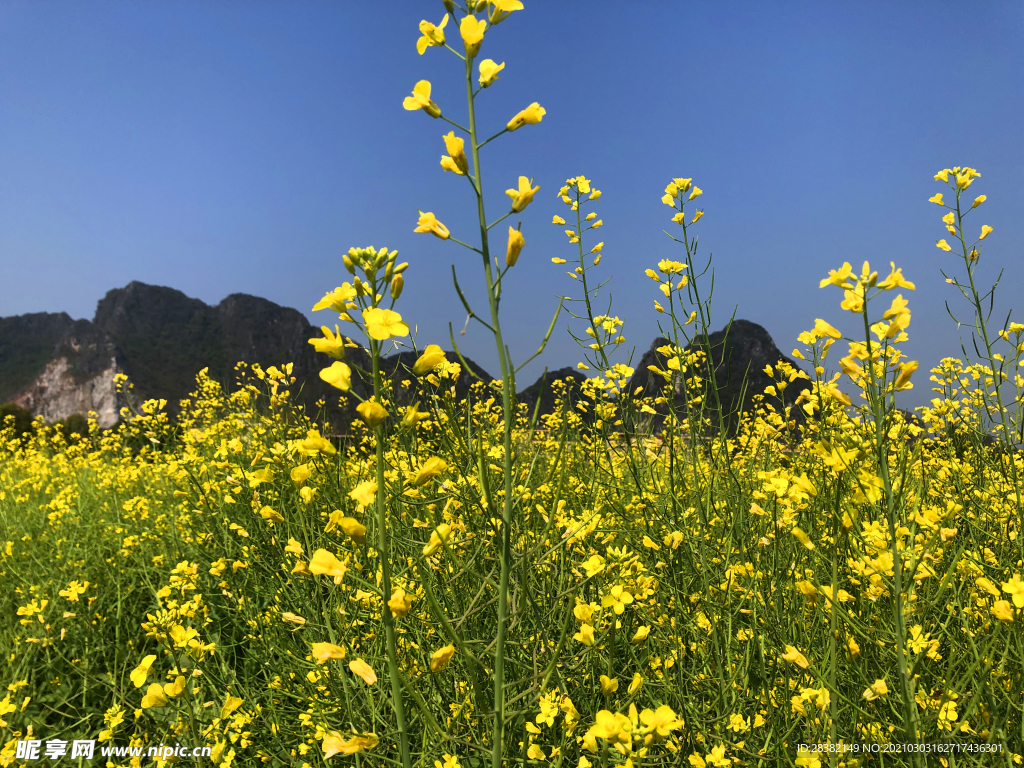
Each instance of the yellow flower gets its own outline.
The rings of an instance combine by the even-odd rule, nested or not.
[[[445,35],[443,31],[449,20],[449,15],[446,13],[439,25],[435,25],[423,19],[419,25],[419,30],[422,36],[417,41],[417,51],[421,56],[428,47],[441,46],[445,45]]]
[[[859,282],[853,290],[844,290],[844,299],[841,303],[841,308],[856,313],[862,312],[864,305],[864,286]]]
[[[451,526],[446,523],[442,523],[433,531],[427,544],[422,548],[422,555],[429,557],[436,553],[448,539],[451,533]]]
[[[195,638],[199,636],[197,630],[193,628],[186,628],[180,625],[176,625],[170,629],[169,634],[176,647],[187,647],[195,643]]]
[[[462,768],[462,767],[457,756],[445,753],[443,756],[444,758],[444,762],[437,760],[434,761],[435,768]]]
[[[365,481],[358,484],[347,496],[357,502],[357,509],[360,511],[375,502],[377,490],[377,484],[373,481]]]
[[[851,398],[845,393],[833,386],[827,389],[827,393],[834,399],[844,405],[851,406],[852,402]]]
[[[298,626],[303,626],[306,624],[306,620],[302,616],[289,612],[282,612],[281,617],[283,622],[297,625]]]
[[[438,457],[431,457],[425,461],[410,479],[413,485],[418,486],[424,485],[442,473],[447,467],[446,461]]]
[[[1014,605],[1018,608],[1024,608],[1024,581],[1022,581],[1019,573],[1015,573],[1009,581],[1001,584],[1003,591],[1010,595]]]
[[[532,187],[532,180],[524,176],[520,176],[518,180],[518,189],[512,189],[506,190],[506,194],[511,198],[513,204],[511,208],[513,212],[519,212],[525,209],[532,200],[535,194],[541,187]]]
[[[527,124],[536,124],[540,122],[547,111],[536,102],[535,102],[515,115],[507,124],[507,131],[514,131]]]
[[[807,550],[812,550],[816,547],[804,531],[798,527],[794,527],[791,532]]]
[[[1001,621],[1012,622],[1014,618],[1013,610],[1009,602],[1005,600],[997,600],[991,608],[991,614]]]
[[[232,696],[229,694],[226,698],[224,703],[220,711],[219,716],[222,720],[226,718],[240,707],[245,700],[239,697]]]
[[[290,477],[295,484],[301,485],[307,481],[312,474],[312,470],[309,464],[300,464],[290,470]]]
[[[634,644],[641,642],[649,636],[651,628],[650,626],[643,625],[637,629],[631,641]]]
[[[656,741],[667,739],[673,731],[678,730],[685,725],[684,721],[678,717],[672,708],[667,705],[662,705],[655,710],[645,709],[640,713],[639,718],[644,725],[642,732]]]
[[[583,624],[573,638],[574,639],[588,646],[592,646],[595,644],[594,627],[588,624]]]
[[[609,678],[607,675],[600,675],[600,683],[602,691],[606,696],[617,691],[619,683],[617,678]]]
[[[314,346],[317,353],[324,353],[338,360],[342,359],[344,355],[345,338],[341,335],[336,325],[336,333],[332,333],[328,327],[322,325],[321,329],[325,338],[319,338],[309,339],[308,343]]]
[[[357,658],[349,663],[349,668],[352,673],[360,678],[369,686],[375,685],[377,677],[372,667],[361,658]]]
[[[375,401],[371,400],[367,400],[362,403],[356,408],[357,412],[365,423],[371,428],[375,428],[382,423],[388,416],[387,411],[379,404]]]
[[[405,98],[403,104],[406,110],[413,111],[421,109],[433,118],[438,118],[441,114],[441,110],[439,106],[430,99],[432,87],[430,82],[426,80],[421,80],[415,85],[411,96]]]
[[[321,370],[319,374],[320,378],[332,386],[344,392],[348,392],[351,388],[351,370],[347,364],[336,360],[330,367]]]
[[[440,222],[436,218],[433,213],[429,212],[424,213],[420,212],[418,225],[414,230],[415,233],[431,233],[443,240],[448,239],[450,235],[449,230]]]
[[[819,287],[822,288],[829,284],[848,289],[853,287],[849,280],[853,273],[851,265],[846,261],[840,270],[830,270],[829,277],[821,279]]]
[[[174,682],[165,684],[163,688],[165,695],[169,698],[180,696],[184,692],[186,685],[185,677],[178,675],[174,681]]]
[[[992,227],[987,225],[983,225],[981,229],[981,233],[978,240],[983,240],[993,231]]]
[[[947,182],[949,174],[952,173],[952,169],[947,168],[937,173],[933,178],[938,181]]]
[[[147,655],[140,664],[130,675],[130,679],[136,688],[141,688],[150,674],[152,666],[156,659],[156,655]]]
[[[490,19],[492,24],[498,24],[509,16],[514,11],[519,10],[523,10],[523,3],[519,0],[488,0],[488,4],[492,7]]]
[[[350,283],[346,282],[341,286],[328,293],[313,307],[313,311],[317,311],[329,308],[333,309],[337,312],[342,313],[346,312],[346,304],[357,296],[357,291]]]
[[[915,286],[913,282],[908,281],[903,277],[901,269],[895,267],[895,262],[890,262],[892,271],[886,278],[877,284],[878,288],[886,290],[899,287],[904,287],[910,290],[915,290]]]
[[[312,643],[312,654],[317,664],[321,665],[331,660],[342,660],[345,656],[345,649],[336,645],[325,642]]]
[[[744,718],[741,714],[735,713],[730,716],[730,722],[726,729],[739,733],[745,732],[750,729],[749,718]]]
[[[379,740],[377,736],[371,733],[353,736],[346,740],[338,731],[332,731],[324,736],[322,744],[325,760],[337,754],[352,755],[368,749],[372,749],[377,746]]]
[[[936,242],[936,247],[940,248],[940,249],[948,252],[952,250],[950,245],[946,241],[944,238]]]
[[[869,687],[863,691],[862,696],[866,701],[872,701],[880,697],[885,695],[889,692],[885,681],[881,679],[876,679],[876,681]]]
[[[893,386],[897,391],[909,389],[913,386],[910,380],[912,374],[916,371],[919,366],[918,361],[911,361],[899,365],[897,377]]]
[[[402,429],[410,429],[414,427],[420,422],[430,418],[429,412],[422,412],[418,411],[419,401],[413,405],[406,408],[400,424]]]
[[[435,651],[431,655],[430,668],[431,672],[438,673],[445,669],[454,655],[455,649],[454,644],[449,644]]]
[[[974,200],[972,205],[972,209],[977,207],[988,199],[986,195],[981,195]]]
[[[635,673],[633,678],[627,690],[627,693],[632,696],[641,690],[643,683],[643,677],[639,673]]]
[[[943,200],[943,193],[937,193],[932,197],[928,199],[928,203],[929,202],[935,203],[939,205],[944,205]]]
[[[602,596],[602,607],[607,608],[611,607],[616,615],[620,615],[625,611],[625,606],[633,602],[633,595],[621,585],[616,585],[611,588],[610,592]]]
[[[283,516],[271,507],[267,506],[263,506],[259,512],[259,515],[265,520],[272,523],[284,522]]]
[[[392,596],[388,601],[388,606],[392,614],[397,618],[402,618],[410,612],[414,597],[403,589],[399,588],[392,594]]]
[[[801,668],[806,670],[809,666],[809,663],[806,657],[797,649],[793,646],[787,644],[785,653],[781,655],[781,659],[795,664]]]
[[[585,570],[588,578],[592,577],[602,572],[605,566],[605,559],[599,555],[595,554],[579,565]]]
[[[536,744],[531,744],[527,751],[527,757],[533,760],[542,760],[546,759],[546,755],[542,748]]]
[[[371,338],[380,341],[395,337],[407,336],[409,332],[409,326],[403,322],[400,314],[392,310],[376,308],[366,309],[363,315],[363,321],[365,325],[366,331]]]
[[[339,561],[336,556],[321,547],[315,551],[309,562],[309,569],[311,573],[319,575],[325,575],[333,577],[342,577],[347,573],[348,567],[348,556],[344,562]]]
[[[478,54],[480,46],[483,40],[484,33],[488,25],[485,21],[479,20],[472,16],[465,16],[460,23],[460,31],[468,58],[473,58]]]
[[[356,519],[352,517],[341,516],[337,519],[336,523],[346,535],[359,545],[364,544],[367,530],[366,526],[362,524]],[[340,512],[336,511],[331,516],[332,521],[336,513],[340,515]],[[376,489],[374,483],[374,495]]]
[[[495,81],[500,79],[496,74],[505,68],[505,64],[503,61],[500,65],[490,59],[485,59],[479,63],[479,83],[481,87],[486,88],[490,86]]]
[[[521,231],[510,226],[505,263],[509,267],[515,266],[522,249],[526,243]]]
[[[431,344],[426,347],[424,351],[414,364],[413,369],[413,373],[418,376],[428,372],[446,361],[445,352],[437,345]]]
[[[835,339],[841,339],[841,333],[827,322],[819,318],[815,320],[814,333],[821,337],[829,337]]]
[[[445,143],[447,151],[450,157],[446,158],[442,158],[442,166],[447,170],[452,171],[460,175],[465,175],[468,170],[468,161],[464,149],[464,139],[455,135],[453,130],[442,137]],[[450,160],[450,165],[446,165],[445,160]]]
[[[699,187],[694,187],[688,199],[692,200],[699,196],[703,194],[703,192]]]
[[[671,275],[674,274],[678,274],[687,269],[687,265],[678,261],[668,260],[660,260],[658,264],[658,270],[663,273]],[[655,279],[659,279],[656,276]]]
[[[160,683],[153,683],[148,687],[147,692],[143,697],[141,703],[141,708],[143,709],[164,707],[169,702]]]

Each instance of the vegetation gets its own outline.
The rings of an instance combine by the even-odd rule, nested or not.
[[[678,256],[650,266],[665,343],[651,372],[664,386],[650,396],[626,386],[634,371],[619,361],[623,325],[602,294],[599,190],[583,175],[566,181],[553,222],[567,233],[566,269],[573,291],[562,303],[589,376],[578,396],[562,380],[556,413],[543,417],[514,402],[514,364],[501,338],[500,291],[526,249],[522,229],[510,227],[504,253],[495,256],[488,235],[499,220],[528,208],[538,188],[521,176],[505,217],[486,219],[479,151],[486,143],[544,118],[539,104],[526,108],[490,139],[478,135],[473,103],[505,66],[477,56],[485,38],[522,6],[515,0],[493,0],[421,25],[420,49],[446,48],[465,63],[469,127],[446,135],[442,167],[470,184],[481,239],[461,242],[431,213],[421,212],[417,228],[479,254],[489,307],[478,315],[455,287],[470,317],[493,332],[503,377],[457,397],[454,385],[466,366],[431,344],[411,355],[407,373],[415,404],[400,407],[380,361],[410,328],[396,309],[411,267],[386,248],[353,248],[342,259],[350,277],[314,307],[334,312],[350,331],[330,330],[311,344],[334,361],[319,373],[359,414],[342,446],[322,437],[291,397],[299,385],[291,365],[239,367],[240,387],[229,394],[203,371],[173,427],[160,401],[149,401],[118,427],[70,443],[60,429],[40,424],[26,443],[11,424],[0,435],[0,647],[8,661],[0,717],[0,765],[13,764],[19,738],[98,738],[101,745],[210,744],[215,765],[317,766],[326,761],[388,766],[710,766],[1015,765],[1024,760],[1024,623],[1021,371],[1024,323],[990,324],[989,298],[975,289],[987,225],[976,240],[965,235],[976,171],[960,166],[935,175],[948,189],[933,198],[955,243],[937,243],[957,267],[946,276],[963,294],[979,358],[943,361],[932,373],[937,397],[912,420],[895,406],[918,368],[900,349],[909,336],[911,283],[893,263],[887,275],[845,264],[822,280],[864,329],[850,338],[819,317],[794,351],[810,372],[781,361],[737,428],[719,393],[712,337],[711,261],[698,251],[699,189],[690,178],[672,178],[662,200],[672,211]],[[421,80],[404,106],[448,121]],[[447,23],[459,27],[461,51],[448,46]],[[828,371],[838,341],[847,344],[835,374]],[[374,384],[364,396],[351,385],[359,377]]]

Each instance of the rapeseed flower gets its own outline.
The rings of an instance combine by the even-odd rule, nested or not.
[[[349,664],[349,668],[352,673],[363,680],[367,686],[371,686],[376,683],[377,677],[372,667],[361,658],[353,659]]]
[[[412,95],[404,99],[403,106],[406,110],[413,111],[421,109],[434,119],[441,117],[441,108],[434,102],[430,98],[432,87],[430,82],[426,80],[422,80],[417,82],[413,90]]]
[[[464,140],[460,137],[455,136],[454,131],[451,131],[442,137],[445,143],[449,156],[443,156],[441,161],[442,169],[453,172],[459,175],[465,175],[468,171],[468,160],[464,148]]]
[[[485,31],[488,25],[487,22],[477,19],[473,16],[467,15],[462,20],[460,24],[460,31],[466,53],[468,58],[472,59],[478,54],[480,46],[483,40]]]
[[[415,233],[431,233],[443,240],[448,239],[450,235],[449,230],[440,222],[436,218],[433,213],[427,212],[426,213],[420,212],[418,225],[414,230]]]
[[[435,651],[431,654],[430,667],[431,672],[438,673],[442,671],[447,667],[455,652],[455,647],[452,643]]]
[[[511,208],[513,212],[520,212],[526,208],[533,199],[534,195],[541,187],[532,187],[532,179],[521,175],[518,180],[518,189],[512,189],[506,190],[506,194],[511,198],[512,202]]]
[[[528,124],[532,125],[541,122],[542,118],[546,114],[546,110],[535,102],[515,115],[507,124],[507,130],[511,132],[517,130],[523,126]]]
[[[392,338],[407,336],[409,332],[409,327],[402,319],[401,315],[393,310],[376,308],[370,308],[363,313],[363,320],[368,335],[375,340],[382,341]]]
[[[337,361],[327,368],[323,369],[319,372],[319,377],[332,386],[344,392],[350,391],[351,387],[351,369],[343,362]]]
[[[522,250],[525,244],[525,239],[520,231],[510,226],[509,231],[508,242],[505,261],[507,267],[511,267],[515,265]]]
[[[422,55],[428,47],[442,46],[446,43],[444,29],[447,24],[450,16],[446,13],[439,24],[435,25],[423,19],[419,25],[419,29],[421,36],[417,41],[416,47],[419,54]]]
[[[357,412],[361,418],[371,429],[375,428],[384,422],[388,415],[387,411],[378,403],[372,400],[367,400],[362,403],[356,408]]]
[[[483,59],[479,65],[479,84],[482,88],[486,88],[493,84],[496,80],[500,79],[496,74],[505,68],[505,63],[498,64],[490,59]]]

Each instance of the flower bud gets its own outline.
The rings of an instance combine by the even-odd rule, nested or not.
[[[391,283],[390,295],[393,300],[397,300],[401,295],[404,285],[404,278],[400,275],[395,275]]]
[[[446,10],[450,14],[455,14],[455,8],[454,4],[452,0],[443,0],[443,4]]]
[[[525,241],[520,231],[509,226],[509,237],[505,262],[508,267],[514,266],[525,243]]]
[[[355,270],[353,261],[347,253],[343,257],[343,262],[347,271],[351,274],[355,275]]]

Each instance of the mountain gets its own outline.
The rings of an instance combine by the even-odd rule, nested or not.
[[[708,335],[706,343],[695,341],[686,346],[686,350],[710,348],[720,400],[724,413],[733,415],[751,410],[754,398],[776,382],[763,370],[769,365],[774,366],[781,361],[799,369],[795,361],[783,354],[763,327],[750,321],[740,319],[734,321],[726,328]],[[630,392],[640,388],[644,395],[650,396],[660,392],[665,379],[649,370],[650,365],[666,371],[666,357],[657,350],[671,343],[667,338],[656,338],[648,351],[643,354],[629,385]],[[791,410],[791,418],[802,418],[802,411],[793,408],[800,393],[810,388],[810,381],[799,379],[787,386],[783,393],[785,406]]]
[[[0,318],[0,403],[11,401],[52,422],[76,413],[96,412],[101,427],[114,425],[125,402],[113,386],[114,375],[123,374],[132,382],[136,399],[165,399],[172,414],[180,410],[180,401],[195,389],[195,375],[203,368],[230,391],[235,388],[235,364],[241,361],[266,367],[292,361],[297,384],[293,395],[313,416],[319,400],[326,401],[326,419],[338,425],[348,417],[337,405],[339,392],[318,378],[327,361],[307,341],[322,334],[300,312],[254,296],[233,293],[214,307],[172,288],[133,283],[110,291],[99,301],[93,321],[71,319],[66,313],[42,313]],[[750,377],[743,403],[746,408],[752,395],[771,383],[761,369],[784,358],[762,326],[737,319],[727,335],[722,331],[709,335],[724,400],[739,404],[739,383],[746,372]],[[585,376],[570,367],[546,373],[517,395],[520,402],[544,415],[554,411],[553,381],[561,381],[577,397]],[[408,399],[403,382],[413,378],[409,372],[417,355],[402,351],[382,361],[383,374],[395,382],[398,401]],[[647,365],[665,365],[656,349],[668,342],[659,338],[642,358],[630,384],[630,392],[640,387],[650,395],[658,382],[647,369]],[[494,378],[469,358],[455,386],[457,395],[465,397],[474,381],[492,382]],[[365,351],[348,348],[346,360],[355,367],[370,368]],[[353,389],[363,396],[373,387],[354,374]],[[786,389],[787,403],[795,397],[800,387]],[[449,351],[448,360],[459,358]]]

